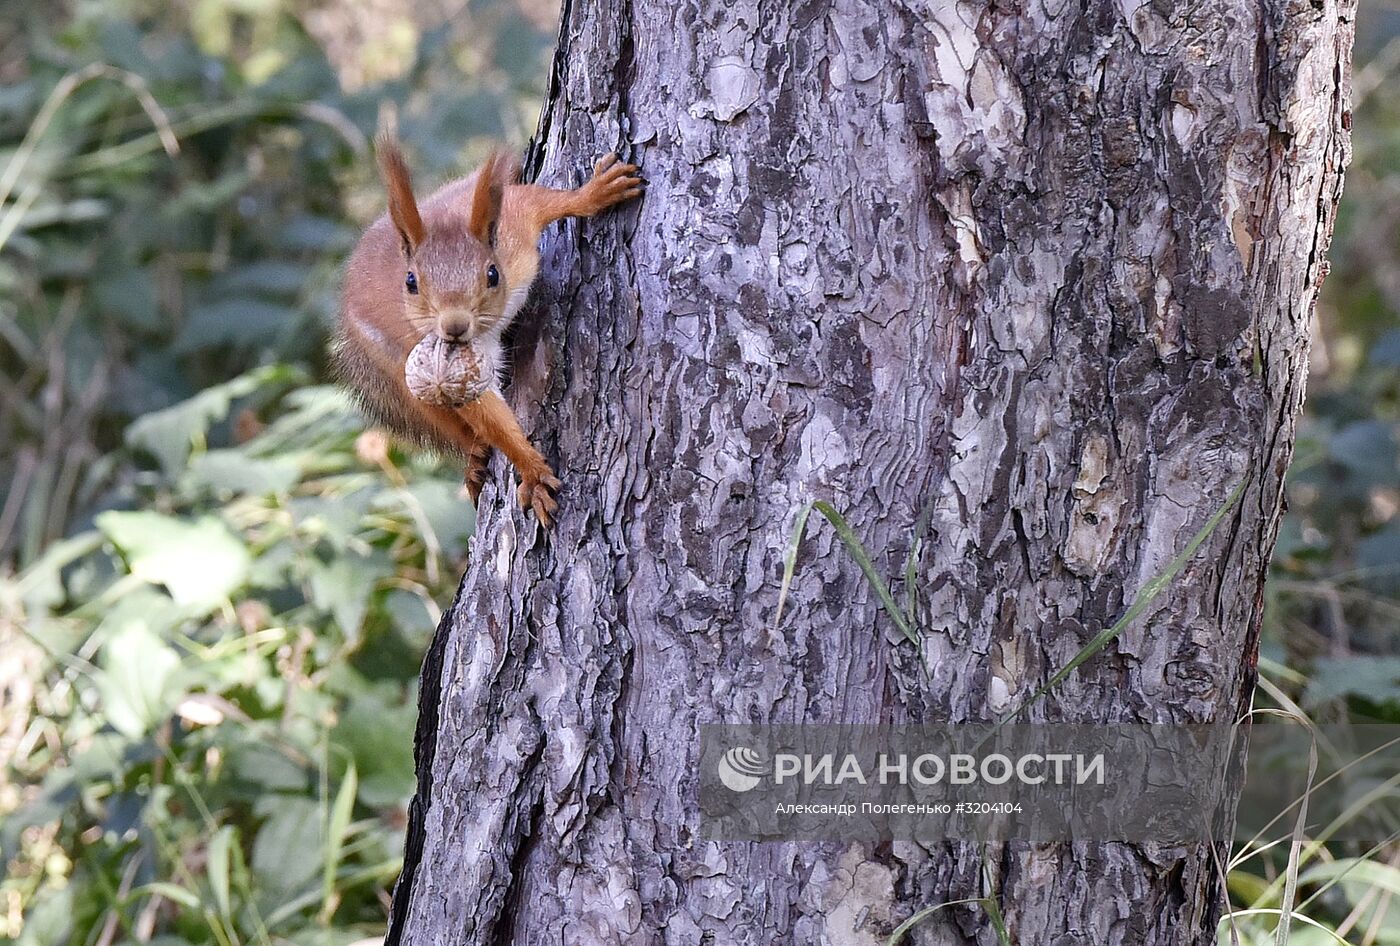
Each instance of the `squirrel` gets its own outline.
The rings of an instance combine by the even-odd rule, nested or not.
[[[405,384],[405,366],[409,353],[430,332],[449,342],[469,342],[494,372],[501,363],[502,336],[527,299],[540,265],[539,240],[546,225],[564,217],[588,217],[642,194],[645,184],[636,167],[609,153],[595,163],[592,179],[572,191],[518,183],[519,165],[497,150],[475,173],[446,184],[419,205],[401,148],[391,135],[376,138],[377,163],[388,197],[388,211],[367,228],[346,265],[333,357],[339,375],[354,391],[371,419],[423,446],[459,456],[466,461],[464,482],[473,505],[479,500],[491,448],[500,449],[520,473],[519,502],[546,526],[557,509],[555,493],[561,484],[549,464],[525,436],[516,417],[499,392],[498,381],[476,399],[459,408],[435,406],[416,399]]]

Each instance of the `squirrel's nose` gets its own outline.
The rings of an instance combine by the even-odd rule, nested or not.
[[[462,318],[444,318],[439,320],[439,335],[449,341],[459,341],[464,340],[468,333],[470,326],[469,320]]]

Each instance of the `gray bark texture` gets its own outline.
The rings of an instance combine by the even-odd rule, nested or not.
[[[1244,494],[1187,567],[1123,635],[1032,708],[1030,720],[1181,722],[1236,720],[1251,701],[1262,596],[1305,379],[1310,319],[1348,151],[1348,79],[1354,0],[1104,0],[918,4],[833,0],[577,0],[566,4],[550,93],[527,167],[544,183],[578,184],[597,155],[616,148],[642,166],[651,188],[639,204],[550,232],[536,314],[518,335],[513,395],[529,432],[564,479],[558,524],[548,533],[513,506],[513,474],[498,460],[483,500],[471,566],[424,665],[418,788],[389,944],[877,945],[916,910],[953,898],[995,895],[1017,944],[1211,944],[1223,897],[1209,849],[1120,844],[1048,845],[716,843],[703,838],[695,801],[700,723],[987,721],[1015,706],[1117,618],[1244,480]],[[899,597],[919,521],[926,521],[914,570],[922,653],[897,632],[846,549],[814,515],[781,626],[772,630],[784,555],[797,509],[816,498],[840,508]],[[956,906],[917,927],[912,943],[995,944],[985,912]]]

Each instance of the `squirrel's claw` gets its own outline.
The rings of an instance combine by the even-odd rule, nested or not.
[[[638,174],[637,165],[621,162],[615,153],[610,153],[595,161],[593,178],[582,188],[588,199],[588,213],[596,213],[622,202],[638,197],[643,193],[645,182]]]
[[[619,159],[615,152],[611,152],[595,160],[594,169],[594,176],[596,177],[600,175],[611,166],[617,163]]]
[[[552,514],[557,511],[558,505],[552,493],[560,487],[561,481],[547,470],[536,476],[523,478],[517,494],[522,508],[526,510],[533,510],[542,525],[549,526],[552,521]]]

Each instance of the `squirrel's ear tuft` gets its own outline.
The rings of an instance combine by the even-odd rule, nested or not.
[[[494,245],[496,227],[500,212],[505,187],[516,182],[519,171],[519,165],[503,151],[494,151],[476,174],[468,228],[472,235],[481,242],[488,245]]]
[[[413,191],[410,173],[397,140],[385,132],[376,138],[375,147],[380,174],[387,191],[390,217],[401,238],[405,257],[411,256],[424,241],[425,231]]]

